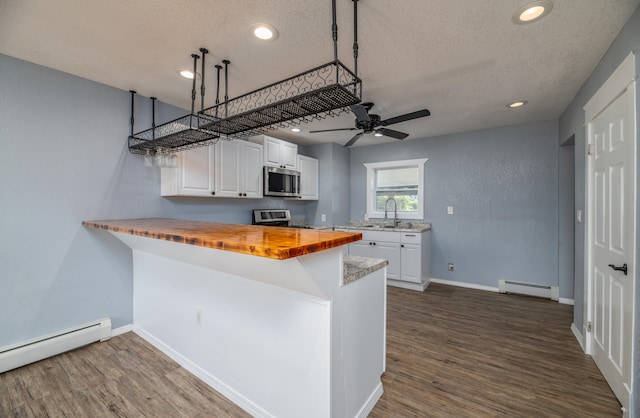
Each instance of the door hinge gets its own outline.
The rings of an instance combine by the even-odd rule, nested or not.
[[[587,332],[592,332],[592,323],[589,321],[587,324]]]
[[[587,147],[587,155],[594,155],[595,153],[595,145],[593,144],[588,144]]]

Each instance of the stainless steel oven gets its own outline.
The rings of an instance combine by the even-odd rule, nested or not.
[[[301,228],[310,229],[313,228],[305,224],[297,223],[291,224],[291,215],[289,209],[257,209],[253,211],[252,224],[266,226],[274,226],[294,228]]]
[[[291,170],[274,167],[264,166],[264,195],[269,196],[292,197],[296,197],[300,196],[300,172],[293,170]]]

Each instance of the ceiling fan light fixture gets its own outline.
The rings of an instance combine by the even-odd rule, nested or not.
[[[374,136],[378,137],[382,137],[383,135],[383,134],[379,132],[375,132],[374,135]]]
[[[268,24],[259,23],[251,26],[251,32],[253,36],[261,40],[266,41],[272,41],[278,38],[278,32],[276,28]]]
[[[512,22],[519,25],[535,22],[550,13],[553,8],[553,2],[549,0],[541,0],[528,3],[517,10],[512,17]]]
[[[291,131],[297,133],[301,131],[300,128],[291,128]]]
[[[510,103],[506,105],[507,108],[511,108],[512,109],[521,107],[525,106],[528,102],[525,100],[519,100]]]

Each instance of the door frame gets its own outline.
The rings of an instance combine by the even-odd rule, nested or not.
[[[584,309],[583,314],[584,349],[587,354],[592,354],[593,334],[588,324],[592,323],[595,308],[592,291],[593,281],[593,275],[590,267],[592,258],[591,244],[593,236],[594,186],[592,179],[593,173],[593,160],[589,154],[589,149],[593,146],[589,132],[590,123],[617,98],[626,91],[629,95],[629,111],[633,118],[629,125],[633,130],[634,143],[636,150],[638,145],[636,102],[636,84],[635,57],[632,51],[599,89],[583,108],[585,112],[585,142],[586,146],[585,159],[585,195],[586,205],[585,218],[586,224],[584,253],[584,264],[585,280],[583,300]],[[632,235],[632,245],[629,263],[633,266],[632,273],[628,278],[633,281],[632,286],[634,294],[637,283],[635,279],[637,265],[635,265],[636,241],[635,237],[637,221],[637,183],[632,200],[635,207],[631,231]],[[634,296],[632,311],[632,334],[635,330],[634,318],[638,304]],[[638,160],[637,162],[637,150],[633,155],[633,170],[637,178]],[[634,354],[634,347],[632,347],[632,367],[635,367]],[[635,373],[632,369],[632,380]],[[635,340],[632,336],[632,346]],[[633,380],[631,384],[633,389]]]

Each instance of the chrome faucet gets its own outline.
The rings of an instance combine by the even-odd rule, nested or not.
[[[394,205],[394,221],[392,227],[396,228],[398,224],[397,213],[397,203],[394,198],[391,197],[386,200],[385,205],[385,212],[384,219],[385,223],[386,223],[388,216],[388,212],[387,208],[388,204],[389,201],[393,201]]]

